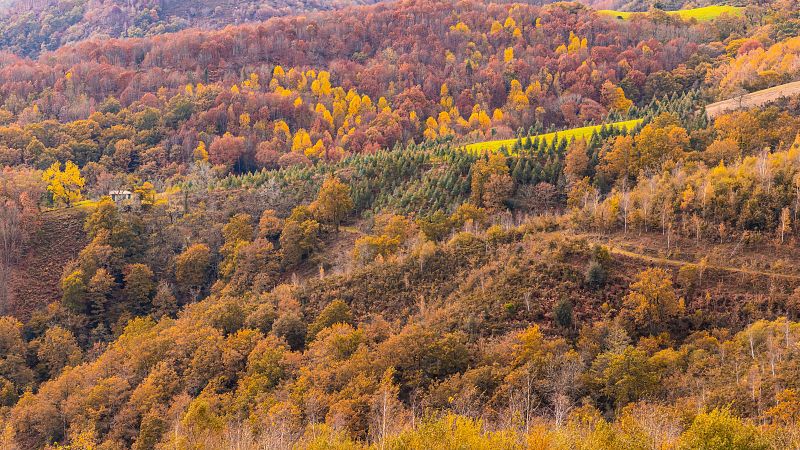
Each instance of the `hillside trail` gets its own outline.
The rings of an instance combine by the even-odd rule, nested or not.
[[[609,239],[600,239],[595,236],[587,235],[574,235],[575,237],[586,239],[589,243],[602,245],[608,248],[610,253],[614,255],[622,256],[654,264],[664,265],[676,267],[681,267],[690,264],[698,264],[696,261],[692,261],[647,255],[628,250],[621,248],[619,243]],[[741,267],[707,263],[704,268],[709,269],[753,276],[761,276],[786,280],[791,281],[800,282],[800,275],[796,275],[765,271],[743,268]]]
[[[800,80],[749,93],[748,93],[714,103],[706,105],[705,110],[710,120],[722,114],[744,108],[749,108],[761,106],[778,100],[800,94]]]

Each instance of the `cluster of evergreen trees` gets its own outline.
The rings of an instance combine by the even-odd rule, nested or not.
[[[357,154],[332,163],[321,162],[310,166],[295,166],[274,170],[269,170],[225,177],[215,182],[211,188],[220,189],[257,188],[272,182],[284,189],[300,185],[306,186],[312,195],[325,176],[334,173],[350,185],[356,212],[362,214],[387,210],[403,214],[414,213],[423,215],[439,210],[452,210],[469,196],[470,180],[469,176],[471,165],[478,159],[477,155],[464,152],[454,147],[445,139],[418,144],[411,144],[405,147],[397,146],[391,150],[384,150],[371,154]]]

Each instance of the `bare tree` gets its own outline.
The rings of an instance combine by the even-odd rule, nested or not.
[[[390,368],[385,371],[380,383],[378,390],[373,398],[372,407],[372,418],[370,426],[370,439],[382,450],[384,449],[387,437],[395,433],[403,427],[405,422],[404,416],[405,414],[402,404],[398,401],[399,388],[393,383],[394,369]]]

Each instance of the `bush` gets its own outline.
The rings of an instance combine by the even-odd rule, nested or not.
[[[270,332],[277,317],[274,307],[268,303],[263,303],[248,315],[245,321],[245,325],[250,328],[259,330],[266,334]]]
[[[595,260],[589,262],[587,267],[585,277],[585,281],[588,286],[592,288],[597,289],[601,287],[605,284],[607,278],[607,274],[605,269],[600,263]]]
[[[677,279],[678,284],[683,288],[687,290],[691,290],[695,288],[696,283],[699,277],[699,273],[698,266],[694,264],[686,264],[681,266],[678,272]]]
[[[554,311],[554,316],[556,324],[564,328],[568,328],[572,326],[573,322],[573,306],[572,302],[568,299],[564,299],[557,304]]]
[[[304,347],[306,335],[306,325],[297,313],[288,313],[278,318],[273,325],[272,330],[276,336],[283,338],[292,350],[295,351],[302,349]]]
[[[313,341],[317,334],[324,329],[338,323],[353,325],[353,319],[351,311],[348,305],[341,300],[334,300],[325,307],[320,313],[314,322],[309,325],[308,332],[306,337],[308,342]]]
[[[244,326],[244,311],[235,298],[222,298],[207,309],[206,314],[210,325],[219,330],[226,335],[234,333]]]
[[[691,425],[682,436],[680,442],[679,449],[710,450],[719,449],[742,450],[765,450],[771,447],[759,434],[759,430],[753,425],[748,424],[735,417],[727,410],[714,409],[713,411],[697,415]]]

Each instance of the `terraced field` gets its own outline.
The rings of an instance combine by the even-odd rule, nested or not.
[[[560,139],[564,138],[568,140],[581,138],[588,139],[595,131],[599,131],[603,125],[594,125],[549,133],[531,137],[534,138],[543,139],[549,143],[556,136]],[[464,151],[496,151],[505,146],[510,150],[517,138],[512,139],[496,140],[469,144],[464,147]],[[606,126],[612,126],[629,130],[635,128],[638,124],[642,122],[642,119],[631,120],[606,124]]]
[[[744,14],[744,8],[726,5],[716,5],[712,6],[673,11],[667,11],[667,14],[676,15],[685,20],[695,19],[699,22],[710,21],[715,19],[725,13],[733,15],[740,15]],[[612,16],[625,20],[629,19],[635,15],[643,13],[609,10],[599,10],[598,12],[601,14]]]

